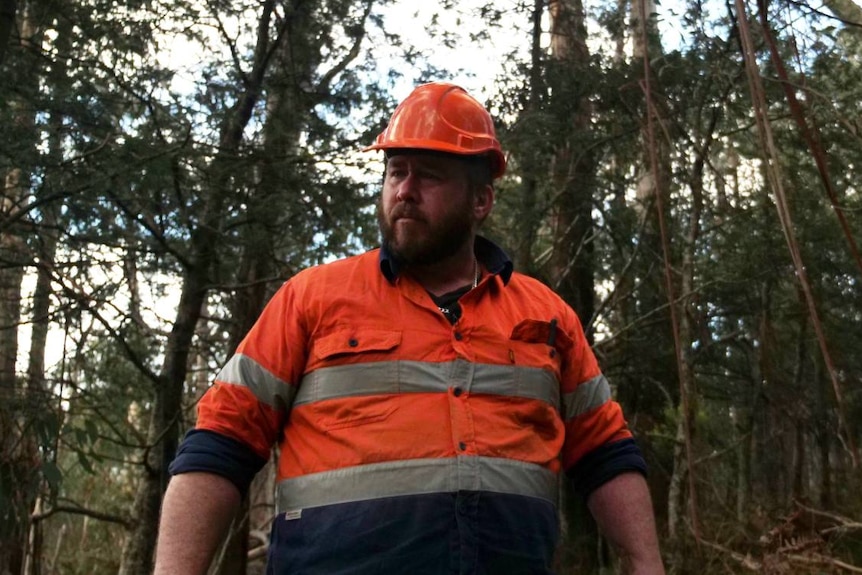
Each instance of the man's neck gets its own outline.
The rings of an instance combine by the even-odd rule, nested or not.
[[[406,271],[413,277],[428,291],[437,296],[453,291],[466,285],[472,286],[476,280],[479,272],[478,265],[473,252],[472,241],[471,243],[448,258],[432,264],[422,265],[410,265]]]

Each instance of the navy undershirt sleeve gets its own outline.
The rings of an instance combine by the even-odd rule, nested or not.
[[[647,468],[641,451],[633,438],[630,438],[601,446],[585,455],[577,464],[566,472],[573,483],[575,491],[585,498],[595,489],[620,474],[633,471],[638,472],[646,476]]]
[[[256,473],[266,464],[266,460],[261,458],[249,447],[234,439],[209,430],[190,430],[179,447],[175,458],[169,467],[169,474],[174,475],[190,472],[207,472],[222,476],[234,483],[242,495],[246,493]]]

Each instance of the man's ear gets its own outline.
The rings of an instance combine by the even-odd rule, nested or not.
[[[473,195],[473,213],[477,221],[483,221],[490,213],[493,207],[495,198],[495,192],[493,186],[489,185],[485,185]]]

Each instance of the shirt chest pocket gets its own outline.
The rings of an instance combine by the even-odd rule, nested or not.
[[[572,341],[566,333],[558,328],[555,320],[548,321],[542,320],[528,319],[520,322],[513,329],[508,341],[509,347],[510,361],[516,365],[549,369],[559,375],[562,360],[572,351]]]
[[[402,335],[400,331],[374,329],[343,329],[319,338],[314,343],[313,351],[316,358],[322,361],[336,363],[358,361],[373,361],[375,356],[389,356],[401,343]]]
[[[403,337],[400,331],[370,329],[366,330],[347,329],[334,332],[315,341],[312,353],[315,359],[316,368],[306,374],[301,383],[294,406],[305,405],[321,428],[328,430],[350,428],[385,420],[398,406],[393,395],[399,392],[397,350]]]

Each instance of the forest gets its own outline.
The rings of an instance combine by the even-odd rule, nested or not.
[[[397,102],[420,82],[454,80],[485,102],[494,116],[510,168],[497,185],[497,206],[482,232],[506,248],[518,268],[550,285],[576,310],[645,456],[668,573],[731,574],[862,573],[862,255],[862,6],[854,0],[664,0],[525,0],[416,3],[400,0],[0,0],[0,393],[0,575],[101,574],[143,575],[151,572],[160,505],[178,443],[195,421],[195,404],[277,288],[300,269],[378,246],[376,207],[382,168],[379,156],[359,152],[381,131]],[[209,573],[262,574],[273,507],[273,471],[270,464],[257,477]],[[558,573],[618,573],[620,565],[578,498],[565,488]]]

